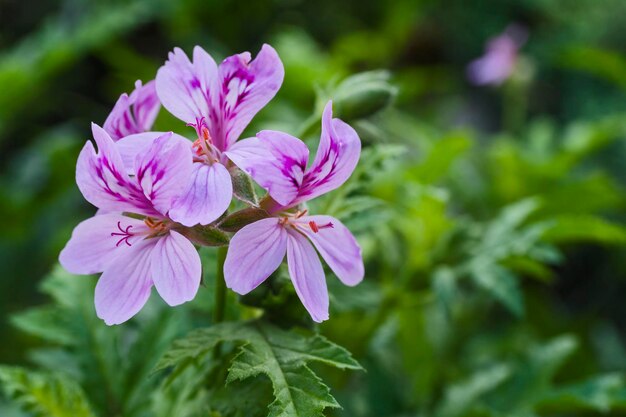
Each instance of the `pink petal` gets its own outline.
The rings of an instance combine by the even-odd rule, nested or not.
[[[201,264],[199,255],[193,244],[180,234],[174,231],[170,231],[169,235],[159,239],[152,252],[151,263],[152,276],[155,287],[165,302],[171,306],[175,306],[191,300],[195,297],[201,281]]]
[[[156,90],[159,98],[165,108],[176,117],[188,123],[196,123],[196,118],[209,117],[211,92],[215,88],[217,77],[217,67],[211,56],[200,47],[195,46],[192,63],[179,47],[169,54],[168,60],[158,71],[156,79]]]
[[[171,139],[171,133],[167,133],[154,140],[153,144],[145,151],[138,154],[135,161],[136,173],[136,179],[147,198],[161,214],[166,215],[176,198],[184,192],[188,184],[193,168],[193,163],[191,149],[187,144]]]
[[[136,184],[135,180],[129,177],[120,155],[113,141],[103,129],[92,123],[93,136],[99,148],[97,154],[91,141],[86,143],[78,158],[76,172],[76,182],[85,199],[97,207],[106,211],[114,211],[118,212],[129,211],[153,216],[156,213],[148,199],[144,195],[142,191]]]
[[[163,136],[167,132],[145,132],[127,136],[117,141],[115,145],[121,156],[124,164],[130,174],[134,174],[135,166],[135,161],[139,153],[147,152],[148,149],[158,137]],[[184,137],[173,132],[169,140],[174,141],[179,141],[189,147],[191,147],[192,143],[191,141]]]
[[[107,265],[130,249],[134,245],[143,239],[142,233],[146,231],[147,227],[143,221],[130,218],[117,213],[107,213],[98,215],[83,221],[76,226],[69,241],[61,252],[59,258],[61,265],[69,272],[75,274],[91,274],[104,271]]]
[[[306,145],[300,140],[288,134],[276,131],[263,131],[257,134],[257,138],[252,138],[241,141],[232,146],[226,154],[237,166],[253,178],[262,188],[266,189],[272,198],[283,206],[288,206],[297,196],[301,186],[309,154]]]
[[[141,82],[139,79],[135,85],[135,91],[131,94],[131,98],[134,98],[134,104],[133,109],[136,122],[139,129],[137,133],[149,131],[152,127],[160,109],[160,104],[156,90],[156,83],[154,79],[142,86]]]
[[[135,89],[130,96],[123,94],[119,98],[110,114],[107,118],[103,126],[112,139],[116,140],[129,135],[144,132],[150,130],[158,114],[160,107],[160,103],[156,94],[155,83],[151,81],[144,85],[138,80],[135,85]]]
[[[116,258],[110,263],[98,281],[95,290],[95,306],[98,317],[104,320],[107,325],[111,325],[123,323],[139,312],[150,296],[152,281],[150,277],[150,262],[153,248],[156,243],[154,238],[141,241],[133,246],[131,250]]]
[[[136,125],[130,109],[132,104],[130,102],[128,94],[122,93],[102,126],[109,134],[113,140],[117,140],[129,134],[137,133]]]
[[[525,28],[518,25],[509,25],[503,33],[491,39],[487,42],[485,54],[481,57],[473,61],[468,65],[467,72],[468,78],[473,84],[480,85],[499,85],[506,81],[512,74],[515,68],[517,62],[518,50],[526,41],[528,34]]]
[[[194,165],[188,181],[188,187],[175,201],[169,212],[169,217],[182,224],[189,227],[199,224],[206,225],[214,221],[228,209],[232,198],[232,180],[228,171],[220,162],[209,165],[197,161]]]
[[[271,46],[264,44],[256,58],[250,63],[251,55],[246,52],[226,58],[220,65],[218,70],[219,82],[213,102],[218,111],[219,116],[216,124],[210,125],[210,129],[219,150],[227,150],[235,142],[252,119],[274,96],[281,86],[284,76],[284,67],[277,53]]]
[[[249,224],[236,233],[230,243],[224,266],[225,281],[227,286],[240,294],[245,294],[251,291],[259,285],[279,267],[285,255],[287,244],[287,233],[277,218],[268,218]]]
[[[319,322],[326,321],[329,317],[329,298],[323,269],[317,253],[309,241],[302,235],[296,231],[289,230],[287,244],[287,259],[289,272],[297,294],[314,321]]]
[[[320,142],[314,162],[307,170],[305,174],[302,188],[296,202],[306,201],[335,189],[342,185],[350,176],[355,168],[360,156],[361,145],[359,137],[354,129],[339,119],[332,119],[332,102],[329,101],[324,110],[322,120],[322,130]]]
[[[356,240],[349,230],[338,220],[330,216],[322,215],[304,216],[297,220],[303,225],[300,229],[313,243],[320,254],[324,259],[331,269],[345,285],[354,286],[361,282],[364,276],[364,266],[360,247]],[[310,222],[314,223],[317,232],[312,228]]]

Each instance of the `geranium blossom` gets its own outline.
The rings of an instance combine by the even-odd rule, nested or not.
[[[135,84],[135,90],[129,95],[125,93],[120,96],[114,107],[104,123],[103,128],[109,134],[113,140],[118,140],[129,135],[150,131],[159,112],[160,108],[160,103],[157,96],[154,80],[143,85],[139,79]]]
[[[318,256],[317,251],[344,284],[352,286],[357,284],[363,279],[364,271],[360,247],[351,233],[339,220],[327,215],[309,215],[307,211],[294,209],[299,204],[337,188],[345,182],[353,171],[359,159],[361,143],[355,130],[339,119],[332,119],[332,107],[330,101],[323,112],[322,129],[319,147],[313,163],[307,167],[309,152],[305,144],[299,139],[285,133],[274,131],[262,131],[254,138],[244,140],[232,146],[225,154],[260,185],[266,189],[275,203],[269,210],[273,217],[263,219],[246,226],[236,233],[231,241],[224,267],[225,280],[228,287],[240,294],[246,294],[258,286],[277,269],[287,254],[288,270],[298,296],[313,319],[318,322],[328,319],[329,298],[323,268]]]
[[[76,182],[85,199],[100,209],[99,214],[80,223],[74,230],[71,238],[60,255],[60,262],[70,273],[83,274],[102,273],[95,290],[96,313],[109,325],[122,323],[136,314],[146,302],[154,285],[162,298],[170,305],[177,305],[192,299],[198,290],[201,276],[200,258],[193,244],[177,230],[180,226],[173,222],[168,215],[174,201],[184,190],[193,169],[191,151],[184,141],[173,137],[171,133],[161,134],[149,146],[138,152],[130,167],[125,164],[114,142],[104,129],[93,124],[92,130],[98,149],[97,154],[92,143],[87,141],[77,161]],[[135,213],[131,218],[125,213]]]
[[[232,198],[232,182],[227,166],[228,161],[224,154],[235,142],[257,112],[267,104],[280,88],[284,74],[283,66],[275,50],[268,45],[264,45],[257,56],[252,62],[250,53],[246,52],[228,57],[218,67],[210,55],[198,45],[194,49],[192,62],[179,47],[169,54],[169,59],[158,71],[156,79],[156,91],[163,106],[176,117],[195,128],[197,140],[189,146],[193,149],[194,163],[187,189],[175,202],[169,213],[172,218],[184,225],[207,224],[219,217],[228,207]]]
[[[527,38],[527,33],[525,29],[517,25],[510,25],[503,33],[489,40],[486,46],[485,54],[479,58],[470,63],[468,67],[468,77],[471,82],[477,85],[500,85],[512,75],[518,61],[518,50],[525,42]]]

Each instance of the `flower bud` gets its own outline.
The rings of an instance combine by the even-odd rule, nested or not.
[[[245,173],[241,170],[237,168],[231,168],[230,171],[233,187],[233,193],[235,197],[246,204],[254,206],[258,205],[258,199],[251,178]]]
[[[337,87],[332,95],[338,114],[344,119],[355,119],[367,117],[387,107],[396,95],[397,89],[389,81],[390,75],[388,71],[371,71],[355,74],[343,80]]]
[[[240,210],[231,214],[222,220],[219,225],[220,229],[229,232],[235,232],[247,225],[270,216],[265,210],[254,207],[244,209]]]
[[[184,227],[176,230],[180,233],[194,243],[203,246],[225,246],[229,244],[230,238],[224,231],[212,226],[204,226],[198,225],[190,228]]]

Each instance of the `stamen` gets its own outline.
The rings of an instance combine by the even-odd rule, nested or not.
[[[124,229],[122,229],[120,220],[119,222],[118,220],[117,225],[117,226],[120,231],[121,232],[113,232],[112,231],[111,236],[122,236],[118,241],[115,246],[117,247],[123,242],[127,244],[128,246],[132,246],[128,239],[134,235],[130,232],[130,229],[134,226],[130,225]]]
[[[310,221],[309,224],[309,226],[314,233],[318,233],[320,229],[331,228],[333,228],[334,227],[331,221],[326,224],[322,225],[315,224],[317,223],[314,221]]]
[[[308,209],[306,209],[302,211],[298,211],[295,215],[296,220],[297,219],[302,217],[308,213]]]
[[[203,126],[201,130],[202,134],[202,136],[201,137],[206,141],[210,143],[212,142],[212,138],[211,138],[209,130],[206,126]]]
[[[153,233],[148,237],[152,237],[160,234],[167,231],[168,227],[163,220],[156,220],[152,218],[148,217],[148,218],[144,219],[144,223],[151,229],[153,230]]]

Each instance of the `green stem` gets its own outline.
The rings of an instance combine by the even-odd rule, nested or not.
[[[223,270],[227,252],[227,246],[217,248],[217,265],[215,287],[215,298],[214,323],[218,323],[223,321],[225,313],[226,289]]]

